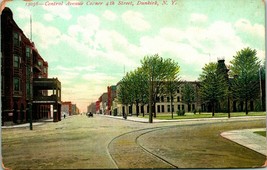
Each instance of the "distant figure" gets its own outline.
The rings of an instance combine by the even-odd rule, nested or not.
[[[89,117],[93,117],[93,115],[91,111],[88,116]]]
[[[64,114],[64,120],[66,117],[65,112]]]

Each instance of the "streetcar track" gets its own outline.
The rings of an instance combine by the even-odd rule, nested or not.
[[[161,127],[154,127],[142,129],[140,129],[124,133],[113,138],[109,143],[107,147],[107,151],[110,157],[117,168],[119,168],[118,163],[118,162],[110,152],[110,147],[113,142],[122,137],[130,134],[134,134],[135,133],[144,131],[144,132],[134,137],[135,138],[134,141],[137,146],[146,153],[155,158],[169,165],[174,168],[178,168],[178,166],[177,166],[160,156],[150,151],[143,146],[138,142],[138,140],[140,137],[149,133],[161,130],[173,128],[183,126],[181,127],[191,126],[189,127],[196,126],[200,126],[208,124],[217,124],[226,123],[222,121],[217,121],[219,122],[205,122],[190,124],[182,124],[168,125]],[[250,121],[252,120],[239,120],[239,122],[243,122]]]
[[[143,133],[137,136],[135,140],[136,144],[140,147],[146,152],[156,157],[162,161],[174,167],[174,168],[178,168],[179,167],[173,164],[167,160],[156,154],[150,151],[141,145],[138,141],[139,137],[140,137],[146,134],[160,130],[162,130],[170,128],[174,128],[173,126],[171,127],[167,127],[153,130]]]

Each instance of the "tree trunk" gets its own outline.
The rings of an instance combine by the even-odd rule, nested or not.
[[[228,95],[228,102],[227,100],[228,104],[228,118],[230,118],[230,97]]]
[[[214,117],[215,113],[214,115],[215,109],[215,104],[216,103],[212,102],[212,117]]]
[[[136,112],[137,118],[139,115],[139,104],[140,103],[136,102]]]
[[[246,98],[245,103],[245,110],[247,116],[248,114],[248,100]]]
[[[173,118],[173,101],[171,96],[171,108],[172,120]]]

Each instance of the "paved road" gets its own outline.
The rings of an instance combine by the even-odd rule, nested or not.
[[[21,128],[2,129],[3,155],[5,166],[15,169],[34,169],[39,168],[43,169],[74,168],[139,168],[148,168],[199,167],[258,167],[262,165],[266,157],[258,153],[234,143],[220,136],[220,133],[229,130],[264,127],[266,126],[264,118],[256,118],[259,120],[239,120],[235,119],[227,120],[213,120],[153,123],[151,124],[119,119],[114,119],[104,116],[96,116],[93,118],[88,118],[84,116],[74,116],[73,118],[65,119],[57,123],[49,123],[34,126],[34,131],[29,131],[28,126]]]
[[[239,128],[259,127],[266,123],[263,121],[250,121],[250,125],[246,125],[248,120],[241,119],[242,121],[210,121],[185,121],[181,124],[177,125],[166,126],[136,131],[122,135],[112,141],[109,147],[109,151],[117,164],[119,168],[134,168],[138,167],[153,168],[228,168],[243,168],[260,167],[264,164],[266,157],[242,146],[236,144],[221,137],[220,134],[224,129],[227,130]],[[127,146],[123,144],[127,142]]]

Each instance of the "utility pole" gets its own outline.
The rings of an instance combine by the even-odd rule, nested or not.
[[[152,107],[152,99],[153,95],[152,97],[153,93],[153,87],[152,86],[153,82],[154,81],[150,80],[149,85],[149,123],[153,123]]]
[[[153,99],[153,87],[154,77],[153,79],[154,75],[154,70],[153,63],[150,64],[151,69],[150,71],[150,75],[149,82],[150,80],[149,85],[149,123],[153,123],[153,118],[152,107],[153,101],[152,103]]]
[[[259,79],[260,93],[260,110],[264,110],[262,108],[263,103],[262,105],[262,92],[261,79],[261,67],[260,65],[259,72]]]

